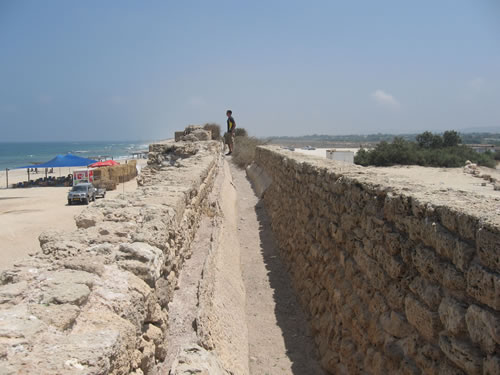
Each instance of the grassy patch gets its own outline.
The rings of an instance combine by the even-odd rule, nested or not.
[[[206,130],[210,130],[212,135],[212,140],[220,140],[221,138],[221,128],[218,124],[212,123],[208,123],[203,126],[203,128]]]

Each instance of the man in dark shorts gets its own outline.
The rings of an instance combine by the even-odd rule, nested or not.
[[[227,110],[226,114],[228,118],[227,121],[227,131],[225,135],[225,142],[228,146],[229,148],[229,152],[225,155],[231,155],[233,150],[234,144],[234,136],[236,124],[233,117],[232,116],[232,112],[231,110]]]

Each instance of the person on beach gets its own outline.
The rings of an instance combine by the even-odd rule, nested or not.
[[[227,121],[227,131],[225,135],[225,141],[228,146],[229,150],[229,152],[225,155],[231,155],[234,147],[234,136],[236,125],[236,124],[233,117],[232,116],[232,111],[227,109],[226,114],[228,118]]]

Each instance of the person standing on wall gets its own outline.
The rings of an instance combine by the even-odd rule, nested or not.
[[[236,125],[234,118],[232,117],[232,113],[231,109],[226,111],[227,119],[227,131],[225,135],[225,141],[229,148],[229,152],[225,155],[231,155],[233,151],[234,145],[234,136]]]

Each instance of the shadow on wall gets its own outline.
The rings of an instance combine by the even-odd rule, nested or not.
[[[259,225],[259,235],[262,252],[271,287],[274,292],[273,298],[276,304],[275,314],[277,322],[282,332],[288,357],[292,363],[292,368],[293,374],[326,374],[319,365],[318,356],[316,352],[314,343],[306,316],[298,302],[287,269],[280,259],[279,250],[274,237],[271,227],[271,221],[265,210],[263,201],[260,199],[255,208]]]

